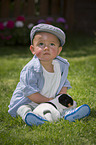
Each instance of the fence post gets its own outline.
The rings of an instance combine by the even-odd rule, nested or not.
[[[52,0],[51,10],[51,14],[54,16],[56,16],[60,15],[60,0]]]
[[[14,16],[16,17],[20,15],[20,0],[14,0],[14,7],[15,5],[14,12]]]
[[[44,1],[46,0],[40,0],[40,16],[48,16],[48,0]]]
[[[28,0],[28,5],[27,16],[34,16],[35,14],[35,5],[34,0]]]
[[[66,0],[66,15],[65,13],[67,21],[67,22],[69,26],[69,29],[72,30],[74,23],[74,0]]]
[[[1,18],[8,18],[9,16],[10,8],[9,10],[10,6],[10,0],[1,0]]]

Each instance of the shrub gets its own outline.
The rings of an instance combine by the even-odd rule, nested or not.
[[[30,31],[34,25],[35,24],[31,23],[27,24],[24,16],[18,16],[15,21],[10,20],[6,22],[3,22],[5,23],[0,22],[0,44],[3,45],[23,45],[30,44]],[[37,22],[37,24],[42,23],[51,24],[55,26],[57,26],[64,30],[65,32],[68,28],[68,26],[65,19],[61,17],[60,17],[55,20],[54,19],[53,17],[48,17],[48,19],[47,17],[45,21],[44,19],[39,19]]]

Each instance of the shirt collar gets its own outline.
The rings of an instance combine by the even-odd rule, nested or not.
[[[40,61],[36,55],[34,55],[33,59],[34,71],[38,72],[42,72],[42,67],[40,63]]]
[[[35,54],[32,60],[33,60],[34,71],[39,72],[43,72],[42,66],[40,62],[40,61],[36,55]],[[64,62],[64,59],[59,56],[58,55],[55,59],[58,61],[60,61],[64,63],[69,63],[65,60]]]

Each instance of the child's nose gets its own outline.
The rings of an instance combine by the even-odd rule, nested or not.
[[[49,50],[49,46],[47,44],[44,48],[44,50]]]

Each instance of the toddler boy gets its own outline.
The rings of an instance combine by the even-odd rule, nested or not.
[[[71,88],[70,84],[67,78],[69,64],[66,59],[61,58],[59,55],[62,50],[62,46],[64,45],[65,41],[65,33],[60,29],[54,26],[46,24],[40,24],[33,27],[30,34],[31,43],[30,48],[31,51],[34,56],[30,62],[26,64],[26,65],[22,70],[20,76],[20,80],[15,90],[11,99],[8,112],[12,117],[16,117],[16,115],[20,115],[25,122],[29,125],[31,125],[36,124],[34,125],[42,124],[47,120],[43,118],[39,116],[38,116],[32,112],[34,108],[36,108],[37,105],[41,103],[47,102],[55,98],[57,95],[62,94],[67,94],[67,89]],[[82,114],[80,118],[81,118],[88,115],[89,113],[89,108],[83,106],[76,111],[70,112],[69,115],[73,118],[75,114],[80,114],[84,109],[85,115],[83,112]],[[66,117],[65,115],[65,119],[71,120],[72,119],[68,119],[68,112]],[[78,118],[79,117],[75,118],[78,119]]]

